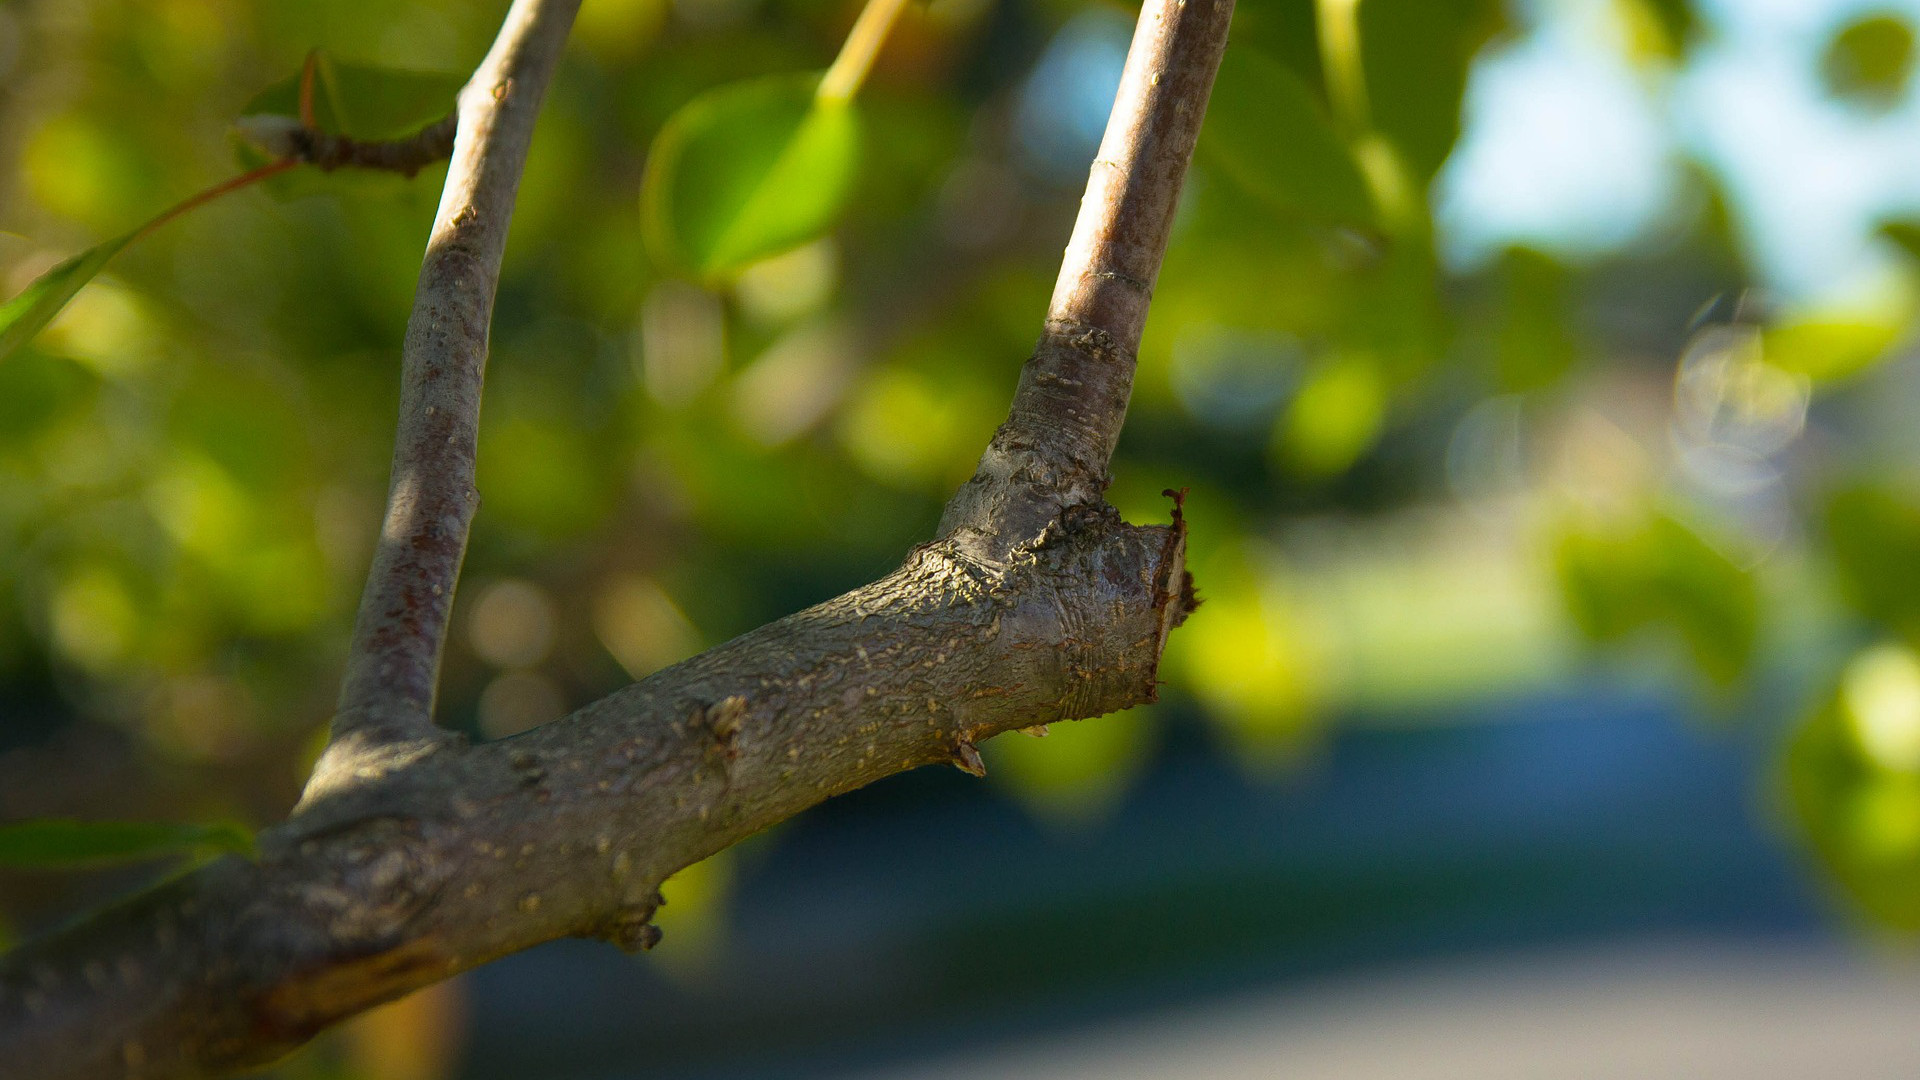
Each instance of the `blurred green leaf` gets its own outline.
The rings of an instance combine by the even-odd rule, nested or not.
[[[1882,110],[1896,104],[1905,94],[1914,67],[1915,49],[1914,30],[1905,19],[1890,13],[1876,13],[1849,23],[1834,36],[1820,62],[1820,73],[1825,90],[1835,98],[1859,106]]]
[[[1242,47],[1228,50],[1214,88],[1200,142],[1201,154],[1225,175],[1279,210],[1328,221],[1361,226],[1373,224],[1375,214],[1364,176],[1320,103],[1296,73],[1261,52]]]
[[[1563,531],[1556,555],[1556,567],[1570,615],[1584,634],[1598,643],[1616,643],[1650,626],[1664,626],[1680,634],[1698,670],[1716,685],[1729,687],[1743,677],[1752,662],[1760,632],[1760,597],[1753,575],[1713,548],[1693,530],[1669,516],[1661,515],[1629,528],[1597,528],[1576,524]]]
[[[250,853],[255,849],[251,831],[234,823],[219,823],[194,825],[133,822],[86,822],[63,819],[39,819],[0,826],[0,866],[37,869],[72,868],[146,860],[167,856],[229,852]]]
[[[495,413],[483,422],[477,471],[488,495],[490,509],[505,521],[547,537],[564,537],[582,534],[598,525],[610,510],[612,493],[603,466],[594,452],[590,432],[581,426],[527,416]]]
[[[1455,318],[1441,292],[1443,274],[1430,234],[1399,234],[1373,255],[1351,279],[1351,286],[1340,298],[1339,324],[1334,332],[1344,341],[1374,354],[1381,372],[1391,389],[1412,390],[1420,378],[1454,354]]]
[[[1564,601],[1576,626],[1591,642],[1616,643],[1655,618],[1655,607],[1644,587],[1644,575],[1640,570],[1641,555],[1631,537],[1617,537],[1603,532],[1574,527],[1562,533],[1556,551],[1556,568]]]
[[[1846,378],[1870,368],[1889,355],[1906,331],[1907,317],[1885,318],[1839,315],[1807,317],[1768,328],[1762,337],[1766,361],[1778,368],[1822,383]]]
[[[0,446],[19,445],[90,396],[99,384],[98,377],[82,365],[67,358],[27,349],[0,365]]]
[[[1551,257],[1528,249],[1510,249],[1503,259],[1501,270],[1503,301],[1495,343],[1495,359],[1499,385],[1510,392],[1542,388],[1563,376],[1573,365],[1579,349],[1569,324],[1572,306],[1567,271]]]
[[[1363,0],[1358,11],[1360,47],[1367,102],[1373,126],[1395,147],[1417,190],[1423,190],[1451,152],[1461,130],[1461,106],[1471,61],[1481,48],[1506,26],[1505,5],[1498,0]]]
[[[1689,40],[1697,27],[1697,20],[1689,0],[1645,0],[1645,6],[1654,14],[1668,34],[1671,41],[1681,45]]]
[[[1653,583],[1700,669],[1719,686],[1732,686],[1745,675],[1758,645],[1760,610],[1758,587],[1751,573],[1708,544],[1699,534],[1669,517],[1661,517],[1655,525],[1656,556]]]
[[[1362,354],[1333,359],[1312,372],[1275,425],[1271,450],[1283,465],[1303,476],[1328,477],[1348,470],[1378,440],[1387,416],[1389,389],[1377,364]]]
[[[322,54],[317,61],[314,96],[315,124],[320,130],[364,140],[403,139],[444,118],[455,109],[466,76],[339,62]],[[409,178],[394,173],[372,170],[344,170],[327,173],[302,167],[272,178],[261,186],[275,197],[286,199],[351,190],[358,195],[406,189]],[[300,76],[296,74],[261,91],[242,109],[242,117],[297,117]],[[243,168],[257,168],[274,161],[274,155],[242,137],[234,139],[235,156]]]
[[[38,278],[20,293],[0,306],[0,362],[4,362],[43,330],[89,281],[93,279],[116,254],[127,246],[139,233],[132,232],[99,244],[61,263]]]
[[[651,255],[664,264],[710,281],[820,236],[836,222],[853,185],[860,157],[859,118],[850,103],[820,101],[814,93],[819,76],[810,73],[768,77],[724,86],[695,98],[666,122],[653,143],[641,191],[642,225]]]
[[[1906,635],[1909,641],[1920,641],[1920,505],[1874,486],[1854,485],[1835,491],[1827,501],[1825,519],[1827,544],[1845,596],[1860,613]]]
[[[1878,229],[1878,235],[1894,243],[1910,258],[1920,259],[1920,221],[1908,219],[1883,222]]]
[[[308,425],[305,413],[287,388],[243,369],[225,374],[221,380],[176,403],[168,416],[167,429],[178,446],[197,448],[219,464],[227,475],[254,493],[264,495],[282,491],[307,479]]]
[[[1317,103],[1324,107],[1329,105],[1323,61],[1317,0],[1238,0],[1233,18],[1231,55],[1236,50],[1251,49],[1272,58],[1297,75]],[[1213,105],[1209,104],[1208,124],[1213,122]]]
[[[342,62],[322,55],[317,59],[314,96],[315,123],[321,131],[369,140],[402,138],[446,117],[455,108],[457,96],[466,81],[466,76]],[[243,107],[241,114],[297,117],[300,77],[298,73],[261,91]]]
[[[1896,930],[1920,931],[1920,778],[1913,767],[1920,764],[1920,665],[1909,648],[1879,644],[1862,652],[1849,663],[1835,692],[1808,715],[1788,743],[1781,767],[1787,805],[1813,852],[1845,894],[1876,922]]]
[[[989,780],[1004,786],[1037,816],[1070,825],[1091,822],[1114,808],[1151,756],[1153,740],[1148,712],[1135,708],[1091,721],[1054,724],[1044,729],[1045,739],[1008,735],[994,740],[985,747]]]
[[[1697,21],[1688,0],[1615,0],[1616,7],[1626,25],[1629,37],[1629,49],[1636,59],[1655,58],[1670,61],[1681,59],[1697,30]]]
[[[1218,545],[1213,552],[1202,551],[1193,565],[1195,579],[1203,583],[1205,604],[1181,630],[1170,638],[1163,668],[1178,685],[1194,694],[1231,749],[1237,762],[1263,773],[1293,766],[1323,732],[1341,677],[1324,631],[1311,623],[1285,593],[1272,587],[1274,567],[1261,550],[1229,531],[1199,540],[1202,548]]]

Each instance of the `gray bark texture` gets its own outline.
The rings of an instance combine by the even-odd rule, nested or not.
[[[884,579],[746,634],[520,737],[469,747],[429,724],[448,607],[474,506],[472,456],[488,322],[506,224],[539,97],[556,64],[577,0],[517,0],[494,49],[462,98],[455,154],[406,343],[401,419],[389,513],[361,612],[333,740],[290,819],[263,834],[257,859],[222,858],[0,958],[0,1077],[38,1079],[221,1076],[275,1059],[342,1018],[505,954],[563,936],[601,937],[629,950],[652,947],[659,884],[676,871],[827,798],[908,768],[941,762],[980,772],[977,742],[1008,730],[1099,715],[1154,700],[1163,644],[1194,603],[1178,506],[1171,526],[1126,525],[1103,499],[1109,458],[1124,418],[1138,340],[1184,173],[1227,34],[1233,0],[1147,0],[1040,345],[1024,369],[1009,418],[946,513],[938,534]]]

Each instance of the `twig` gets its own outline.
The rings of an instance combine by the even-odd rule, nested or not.
[[[939,530],[977,557],[998,563],[1070,507],[1100,505],[1108,482],[1107,467],[1124,422],[1139,341],[1184,178],[1226,41],[1234,0],[1151,0],[1143,5],[1114,105],[1053,293],[1043,336],[1022,373],[1010,414],[983,456],[977,473],[948,506]]]
[[[222,196],[277,175],[296,166],[301,162],[290,158],[281,159],[248,171],[187,198],[163,211],[142,225],[131,237],[135,240],[142,238],[181,215]]]
[[[410,177],[426,166],[447,158],[454,148],[460,114],[455,112],[405,138],[389,140],[362,140],[307,128],[295,133],[292,139],[295,150],[302,161],[326,171],[349,167],[395,172]]]
[[[390,768],[445,738],[433,725],[432,710],[449,612],[478,495],[473,485],[479,411],[493,302],[511,213],[542,97],[555,70],[580,0],[515,0],[491,51],[460,94],[456,120],[435,129],[457,129],[452,160],[421,273],[403,350],[399,421],[386,516],[358,614],[329,748],[309,787],[309,796],[337,782]]]
[[[1070,340],[1089,330],[1105,336],[1104,347],[1117,351],[1129,372],[1172,226],[1186,168],[1196,143],[1233,14],[1233,0],[1184,0],[1143,5],[1114,105],[1063,260],[1048,313],[1049,336]],[[1094,456],[1104,465],[1123,418],[1104,415],[1099,433],[1108,450]]]
[[[330,171],[346,166],[394,172],[411,177],[423,167],[448,157],[453,149],[459,122],[459,109],[405,137],[368,141],[319,129],[314,99],[319,57],[318,49],[308,52],[299,75],[296,102],[297,119],[271,114],[243,117],[237,126],[249,140],[275,156]]]
[[[237,126],[250,141],[272,155],[327,171],[349,167],[395,172],[411,177],[424,167],[448,157],[454,147],[459,121],[458,110],[410,135],[394,139],[366,140],[320,130],[307,120],[275,115],[243,117]],[[301,107],[302,114],[311,112],[311,103],[303,100]]]

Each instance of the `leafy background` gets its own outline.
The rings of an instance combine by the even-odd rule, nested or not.
[[[1811,925],[1888,942],[1920,926],[1920,393],[1911,358],[1920,213],[1911,4],[1624,0],[1244,0],[1159,287],[1111,497],[1134,520],[1165,519],[1164,487],[1189,486],[1194,568],[1207,604],[1171,646],[1162,705],[989,747],[987,788],[912,775],[817,816],[830,823],[971,809],[1061,860],[1098,847],[1195,755],[1269,810],[1335,782],[1351,752],[1424,762],[1465,789],[1597,766],[1548,736],[1506,772],[1450,763],[1460,731],[1659,729],[1663,754],[1737,757],[1730,793]],[[938,0],[909,6],[855,103],[792,138],[859,5],[792,0],[588,0],[537,137],[506,257],[483,422],[477,519],[443,685],[442,720],[484,739],[526,729],[697,650],[883,573],[931,527],[998,420],[1036,330],[1131,27],[1129,11],[1084,0]],[[7,840],[43,866],[0,875],[0,934],[31,932],[177,861],[75,875],[43,864],[163,850],[208,854],[285,813],[327,717],[385,486],[401,334],[440,177],[292,175],[201,208],[124,251],[33,344],[0,362],[0,817],[153,823],[92,838],[61,824]],[[0,260],[9,296],[63,259],[238,171],[234,119],[280,100],[309,48],[364,68],[462,73],[485,51],[503,3],[16,0],[0,10]],[[678,877],[648,986],[685,1006],[753,953],[746,930],[786,851],[884,852],[802,823]],[[362,1024],[286,1067],[292,1076],[480,1076],[459,983]],[[1077,940],[1044,975],[1010,962],[927,998],[943,1007],[1021,986],[1154,986],[1175,961],[1101,970],[1095,913],[1027,923],[1039,941]],[[733,234],[702,199],[744,169],[777,172]],[[1218,956],[1292,955],[1315,935],[1251,943],[1222,929]],[[1174,894],[1211,912],[1233,888],[1197,874]],[[1396,792],[1414,818],[1464,794]],[[1439,910],[1445,887],[1421,878],[1410,910]],[[1388,917],[1359,914],[1348,932],[1376,944]],[[1041,882],[1033,910],[1079,911]],[[948,916],[1001,930],[985,906]],[[687,1060],[721,1052],[686,1035]]]

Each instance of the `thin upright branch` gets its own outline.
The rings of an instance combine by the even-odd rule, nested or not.
[[[630,949],[652,947],[658,886],[672,873],[827,798],[924,763],[980,770],[977,742],[1015,728],[1092,717],[1155,699],[1166,636],[1192,609],[1182,525],[1129,526],[1099,496],[1123,416],[1140,326],[1229,19],[1232,0],[1147,0],[1119,100],[1040,348],[1024,370],[1011,415],[948,510],[942,533],[881,580],[751,632],[514,739],[468,747],[437,743],[429,720],[434,672],[471,507],[472,445],[489,306],[511,197],[537,98],[575,4],[561,0],[518,0],[495,53],[462,100],[461,136],[410,333],[393,503],[369,590],[336,737],[293,817],[262,835],[257,860],[227,857],[0,958],[0,1069],[48,1080],[216,1076],[269,1061],[339,1020],[418,987],[558,936],[596,936]]]
[[[1182,0],[1174,4],[1150,3],[1143,6],[1111,114],[1063,260],[1048,313],[1049,333],[1070,336],[1091,329],[1106,336],[1105,348],[1116,350],[1128,368],[1139,345],[1153,288],[1170,235],[1176,207],[1228,35],[1234,0]],[[1096,457],[1103,465],[1120,430],[1120,419],[1103,416],[1098,436],[1107,449]]]
[[[948,506],[939,531],[978,557],[997,562],[1070,507],[1101,504],[1108,480],[1107,467],[1124,422],[1139,343],[1185,175],[1228,35],[1234,0],[1149,0],[1142,7],[1114,105],[1060,269],[1041,340],[1022,373],[1010,414],[986,451],[976,474]]]
[[[473,484],[480,404],[494,298],[512,210],[542,98],[556,68],[580,0],[515,0],[489,54],[460,94],[453,156],[426,254],[404,345],[398,427],[386,514],[356,623],[328,753],[312,784],[323,786],[350,775],[387,768],[440,739],[431,717],[449,614],[478,496]]]

